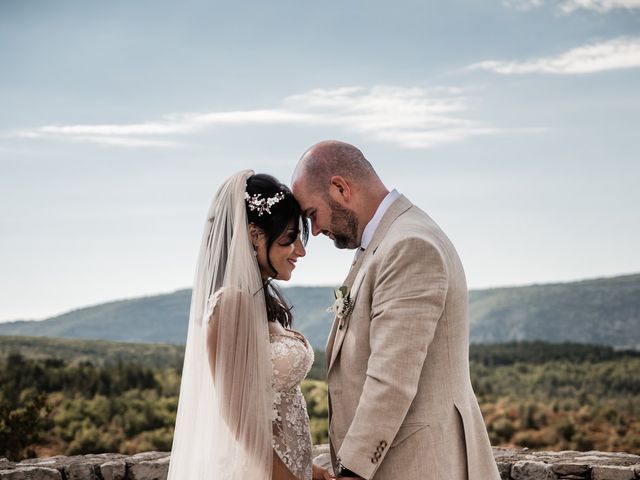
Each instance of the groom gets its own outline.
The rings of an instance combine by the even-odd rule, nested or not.
[[[336,300],[337,313],[327,345],[329,400],[329,431],[333,466],[337,476],[369,479],[500,480],[479,407],[471,385],[468,360],[469,327],[467,286],[462,265],[451,242],[431,218],[397,191],[389,191],[360,151],[352,145],[336,141],[325,141],[312,146],[301,158],[293,175],[292,189],[311,225],[314,236],[322,233],[331,238],[337,248],[357,249],[353,264],[345,282],[347,301]]]

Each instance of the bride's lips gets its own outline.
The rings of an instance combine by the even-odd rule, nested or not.
[[[296,266],[296,260],[291,259],[287,259],[287,260],[293,267],[294,269]]]

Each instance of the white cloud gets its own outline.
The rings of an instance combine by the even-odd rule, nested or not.
[[[561,10],[566,13],[571,13],[577,10],[589,10],[601,13],[605,13],[612,10],[621,9],[631,10],[640,8],[640,0],[564,0],[560,5]]]
[[[621,37],[607,41],[588,45],[575,48],[559,55],[522,61],[500,61],[492,60],[479,62],[466,67],[471,70],[484,70],[506,75],[529,74],[554,74],[565,75],[595,73],[611,70],[640,67],[640,37]]]
[[[503,5],[517,10],[524,11],[528,11],[533,9],[538,8],[544,5],[544,0],[503,0]]]
[[[12,138],[32,139],[41,140],[56,140],[69,141],[83,143],[92,143],[110,146],[137,147],[177,147],[181,144],[173,141],[132,137],[127,136],[126,129],[122,129],[119,136],[105,133],[105,130],[98,127],[119,127],[114,125],[107,125],[85,126],[77,125],[79,126],[57,127],[43,127],[33,130],[26,130],[13,132],[1,136]]]
[[[522,11],[528,11],[548,5],[556,6],[561,12],[569,14],[579,10],[586,10],[601,13],[606,13],[615,10],[632,10],[640,8],[640,0],[545,0],[503,0],[502,4],[507,7]]]
[[[315,127],[331,127],[379,141],[392,143],[405,148],[428,148],[442,144],[462,141],[477,136],[498,134],[505,130],[466,117],[478,100],[469,95],[469,90],[456,87],[439,87],[428,89],[418,87],[376,86],[370,87],[353,86],[331,89],[315,89],[307,92],[286,97],[278,108],[272,109],[175,114],[165,116],[158,120],[135,124],[51,125],[13,133],[22,138],[65,140],[131,147],[154,147],[177,146],[176,137],[182,138],[220,126],[280,125],[305,125]]]

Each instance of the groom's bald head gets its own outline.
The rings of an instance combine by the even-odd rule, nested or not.
[[[302,156],[293,174],[292,183],[303,179],[306,187],[315,191],[327,189],[332,176],[339,176],[355,184],[369,184],[374,180],[379,180],[375,170],[359,149],[347,143],[334,140],[326,140],[318,143],[309,148]]]
[[[299,202],[304,215],[310,219],[313,235],[323,234],[331,238],[338,248],[357,248],[360,244],[364,227],[371,219],[380,203],[388,192],[372,166],[359,149],[344,142],[330,140],[315,144],[304,153],[297,165],[292,177],[292,189],[295,197]]]

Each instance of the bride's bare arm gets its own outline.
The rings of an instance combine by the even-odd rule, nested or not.
[[[293,474],[287,467],[274,450],[273,455],[272,480],[299,480]]]

